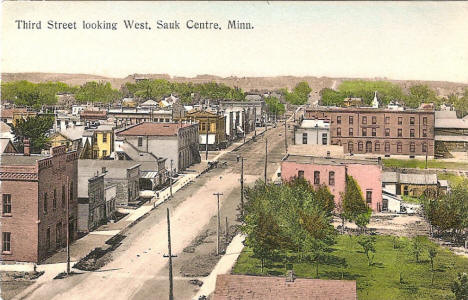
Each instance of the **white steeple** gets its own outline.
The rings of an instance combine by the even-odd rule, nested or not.
[[[372,107],[374,108],[378,108],[379,107],[379,103],[377,97],[377,91],[375,91],[374,96],[372,103]]]

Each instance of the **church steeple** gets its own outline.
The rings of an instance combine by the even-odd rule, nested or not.
[[[377,91],[374,92],[374,97],[372,103],[372,107],[374,108],[378,108],[379,106],[379,102],[377,96]]]

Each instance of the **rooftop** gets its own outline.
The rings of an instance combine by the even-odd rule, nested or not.
[[[284,161],[300,163],[316,164],[329,165],[339,165],[358,164],[375,165],[379,165],[379,161],[376,159],[372,159],[340,158],[332,158],[320,157],[304,155],[292,155],[288,154],[285,158]]]
[[[348,111],[355,112],[379,112],[400,113],[434,113],[434,110],[420,109],[410,109],[408,108],[404,110],[396,110],[385,108],[362,107],[334,107],[319,106],[311,108],[306,108],[306,111],[340,111],[344,112]]]
[[[26,156],[21,153],[19,154],[2,154],[0,157],[0,165],[5,165],[26,166],[31,166],[35,165],[37,161],[45,158],[50,157],[50,155],[36,154],[31,154],[30,156]]]
[[[398,183],[407,184],[424,185],[426,184],[435,185],[438,183],[437,174],[418,174],[412,173],[408,174],[396,172],[382,172],[382,183]]]
[[[353,300],[357,299],[356,290],[356,281],[338,280],[305,279],[297,278],[291,282],[287,282],[285,277],[250,276],[246,275],[234,275],[225,274],[217,276],[213,300],[244,299],[313,299],[317,300],[328,299]]]
[[[130,127],[122,130],[117,133],[118,136],[176,136],[180,128],[184,128],[190,126],[195,126],[192,124],[188,124],[182,123],[184,124],[174,123],[155,123],[146,122],[137,124]]]

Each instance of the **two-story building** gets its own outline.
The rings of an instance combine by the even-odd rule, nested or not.
[[[41,262],[53,252],[61,249],[66,245],[67,227],[69,231],[70,242],[77,238],[77,202],[78,168],[77,164],[78,156],[76,151],[67,151],[65,146],[53,147],[50,155],[29,154],[29,142],[25,140],[24,154],[3,154],[0,158],[0,178],[2,203],[1,220],[1,238],[2,248],[1,261]]]
[[[294,127],[294,145],[330,145],[330,120],[308,119],[304,119],[301,124]]]

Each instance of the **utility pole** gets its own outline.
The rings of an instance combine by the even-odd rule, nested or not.
[[[226,255],[228,244],[228,219],[226,216],[225,231],[225,253]]]
[[[217,255],[221,254],[220,253],[220,221],[219,204],[219,197],[224,194],[217,192],[219,193],[216,193],[212,194],[217,196]]]
[[[170,170],[169,174],[170,178],[170,197],[172,197],[173,196],[172,187],[173,184],[172,179],[173,181],[172,176],[173,165],[173,161],[171,158],[170,163]]]
[[[268,142],[266,137],[265,139],[265,157],[264,174],[264,181],[266,185],[267,183],[267,169],[268,153],[268,148],[267,144]]]
[[[287,136],[287,128],[286,119],[285,117],[284,124],[284,135],[285,149],[286,154],[288,151]]]
[[[169,300],[173,300],[174,299],[173,292],[173,281],[172,262],[172,258],[177,257],[176,255],[172,255],[171,244],[170,224],[169,208],[167,208],[167,216],[168,236],[168,255],[163,255],[163,257],[168,258],[169,258]]]
[[[205,154],[207,162],[208,160],[208,137],[209,139],[208,133],[210,125],[209,122],[209,118],[205,119],[207,120],[207,123],[205,128],[206,130],[206,152]]]
[[[244,159],[245,158],[241,157],[241,181],[240,179],[241,187],[241,215],[243,218],[244,214]]]
[[[67,224],[66,229],[67,227],[66,243],[67,263],[67,275],[71,274],[70,273],[70,235],[69,228],[70,230],[69,223],[69,209],[70,193],[69,178],[67,175],[66,179],[67,189],[66,188],[67,194],[67,198],[66,196],[67,201],[66,206],[66,215]]]

